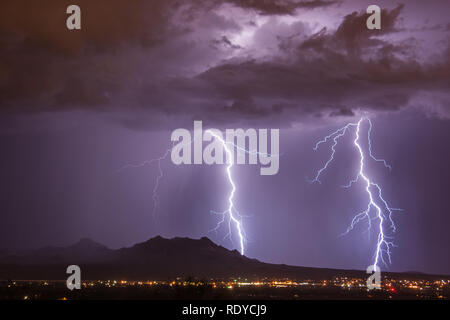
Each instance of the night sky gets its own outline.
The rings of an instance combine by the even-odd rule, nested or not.
[[[339,237],[368,199],[361,187],[341,188],[356,172],[359,161],[350,136],[341,140],[335,161],[322,177],[322,184],[307,183],[330,155],[329,145],[313,152],[315,142],[340,127],[363,116],[373,119],[372,143],[375,154],[389,161],[391,172],[378,163],[369,165],[368,171],[382,187],[390,206],[404,209],[393,214],[397,227],[391,265],[381,269],[450,274],[450,213],[448,204],[450,187],[450,25],[448,1],[368,1],[286,0],[282,1],[230,0],[136,0],[42,1],[5,0],[0,8],[0,248],[21,249],[51,245],[66,246],[86,236],[115,249],[157,236],[207,237],[232,250],[238,245],[225,238],[226,229],[211,232],[220,218],[209,211],[226,209],[229,189],[223,165],[173,165],[169,158],[161,164],[165,174],[159,185],[160,204],[154,216],[152,194],[158,171],[156,164],[119,170],[125,166],[161,156],[170,145],[170,133],[177,128],[192,129],[194,120],[202,120],[204,128],[280,128],[280,170],[276,176],[260,176],[258,166],[237,166],[234,171],[237,185],[236,205],[246,217],[243,221],[247,236],[246,255],[267,262],[319,267],[367,269],[374,251],[374,236],[366,233],[362,224],[345,237]],[[377,4],[383,9],[381,30],[367,31],[365,10],[369,4]],[[82,30],[68,31],[65,25],[67,5],[78,4],[82,12]]]

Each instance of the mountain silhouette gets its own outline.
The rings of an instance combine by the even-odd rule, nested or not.
[[[78,242],[68,247],[47,247],[26,252],[14,253],[7,251],[0,252],[0,279],[10,279],[63,280],[67,278],[66,267],[73,264],[80,266],[83,280],[104,280],[108,279],[127,280],[164,280],[178,278],[195,277],[203,279],[227,279],[231,277],[236,278],[258,279],[267,278],[276,279],[287,278],[295,280],[314,279],[331,279],[336,276],[361,277],[368,277],[365,272],[358,270],[349,270],[302,267],[265,263],[244,256],[235,250],[229,250],[216,244],[206,237],[200,239],[180,238],[167,239],[157,236],[145,242],[129,247],[114,250],[89,239],[82,239]],[[429,278],[434,276],[407,273],[409,278]],[[388,273],[392,277],[399,277],[406,274]]]

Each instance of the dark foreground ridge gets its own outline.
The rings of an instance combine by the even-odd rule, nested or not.
[[[68,265],[79,265],[82,271],[82,278],[96,280],[118,279],[131,280],[165,280],[180,277],[194,277],[206,279],[220,279],[241,277],[251,279],[274,278],[287,278],[296,280],[311,279],[331,279],[335,277],[368,277],[364,271],[303,267],[264,263],[241,255],[237,250],[229,250],[216,244],[206,237],[200,239],[180,238],[166,239],[158,236],[145,242],[136,244],[131,247],[114,250],[88,239],[83,239],[73,245],[66,247],[50,247],[19,253],[0,251],[0,280],[14,279],[39,280],[58,280],[68,278],[65,272]],[[427,279],[450,278],[419,273],[383,273],[392,278]]]

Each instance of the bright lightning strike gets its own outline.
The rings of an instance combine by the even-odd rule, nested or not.
[[[226,214],[229,218],[229,231],[228,236],[231,236],[231,226],[232,222],[235,225],[238,235],[240,247],[240,251],[243,256],[244,254],[244,235],[242,226],[241,221],[241,217],[239,213],[235,208],[234,203],[234,197],[236,190],[236,186],[234,181],[232,177],[231,169],[234,165],[233,152],[229,148],[226,141],[219,135],[215,133],[211,130],[207,130],[206,133],[208,133],[220,142],[225,150],[226,153],[229,160],[226,170],[228,180],[231,186],[231,190],[228,199],[228,209],[222,213],[212,212],[218,214],[223,214],[223,219],[219,222],[214,230],[217,230],[220,226],[225,220]]]
[[[236,185],[233,179],[231,170],[234,165],[234,154],[231,148],[236,148],[243,151],[248,154],[259,154],[267,156],[271,154],[265,153],[261,153],[257,151],[250,151],[242,148],[230,142],[225,141],[220,135],[211,130],[207,130],[204,132],[209,134],[221,143],[229,160],[226,169],[227,178],[231,187],[231,190],[228,197],[228,209],[223,212],[210,211],[215,214],[222,215],[222,218],[217,225],[212,231],[217,231],[222,224],[228,218],[228,234],[224,237],[229,237],[231,239],[233,224],[236,230],[239,241],[240,254],[244,255],[245,251],[245,234],[242,223],[243,216],[236,210],[234,203],[234,198],[236,191]],[[145,161],[139,164],[129,164],[122,167],[119,171],[129,168],[138,168],[157,163],[158,171],[153,189],[152,200],[153,198],[153,217],[159,207],[159,197],[158,192],[160,181],[164,175],[161,164],[162,161],[166,159],[173,149],[173,145],[171,148],[167,149],[161,157]],[[192,144],[195,140],[191,140],[188,144]]]
[[[317,142],[313,149],[316,151],[320,145],[332,139],[331,151],[331,155],[323,167],[318,170],[314,178],[309,182],[314,182],[321,183],[320,177],[334,159],[339,139],[344,136],[350,129],[355,128],[355,136],[353,143],[358,152],[360,161],[359,168],[357,176],[348,183],[345,187],[349,188],[360,179],[364,182],[366,192],[368,196],[368,202],[365,210],[355,215],[346,231],[344,235],[351,231],[360,222],[367,221],[369,232],[372,228],[372,221],[376,220],[377,240],[373,265],[377,268],[380,261],[387,265],[385,258],[391,263],[391,250],[394,245],[391,237],[387,235],[389,229],[394,233],[396,229],[392,216],[393,211],[402,209],[391,208],[383,197],[381,187],[367,174],[365,166],[366,158],[360,139],[361,125],[364,121],[368,121],[369,127],[367,133],[368,156],[374,161],[383,163],[385,167],[391,170],[391,166],[383,159],[379,159],[374,156],[372,150],[371,138],[372,124],[371,120],[367,118],[362,118],[356,123],[350,123],[328,135],[321,140]],[[385,227],[388,223],[388,228]]]

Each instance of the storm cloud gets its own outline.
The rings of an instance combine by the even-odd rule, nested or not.
[[[416,27],[403,22],[402,15],[408,6],[399,4],[382,10],[382,30],[367,30],[365,23],[368,16],[363,9],[350,11],[335,20],[333,26],[326,25],[335,9],[352,2],[320,1],[135,1],[131,6],[122,1],[76,1],[82,9],[82,31],[68,31],[65,27],[67,1],[47,1],[36,3],[25,1],[7,1],[0,15],[0,110],[5,114],[85,110],[99,112],[130,127],[147,128],[164,125],[166,120],[184,122],[196,118],[218,123],[243,122],[255,124],[269,122],[287,126],[306,117],[350,116],[359,111],[393,111],[408,107],[416,107],[433,116],[448,117],[450,62],[447,30],[441,28],[430,31],[440,45],[432,48],[433,54],[427,56],[425,44],[411,31]],[[313,23],[303,20],[305,12],[315,12],[322,18]]]

